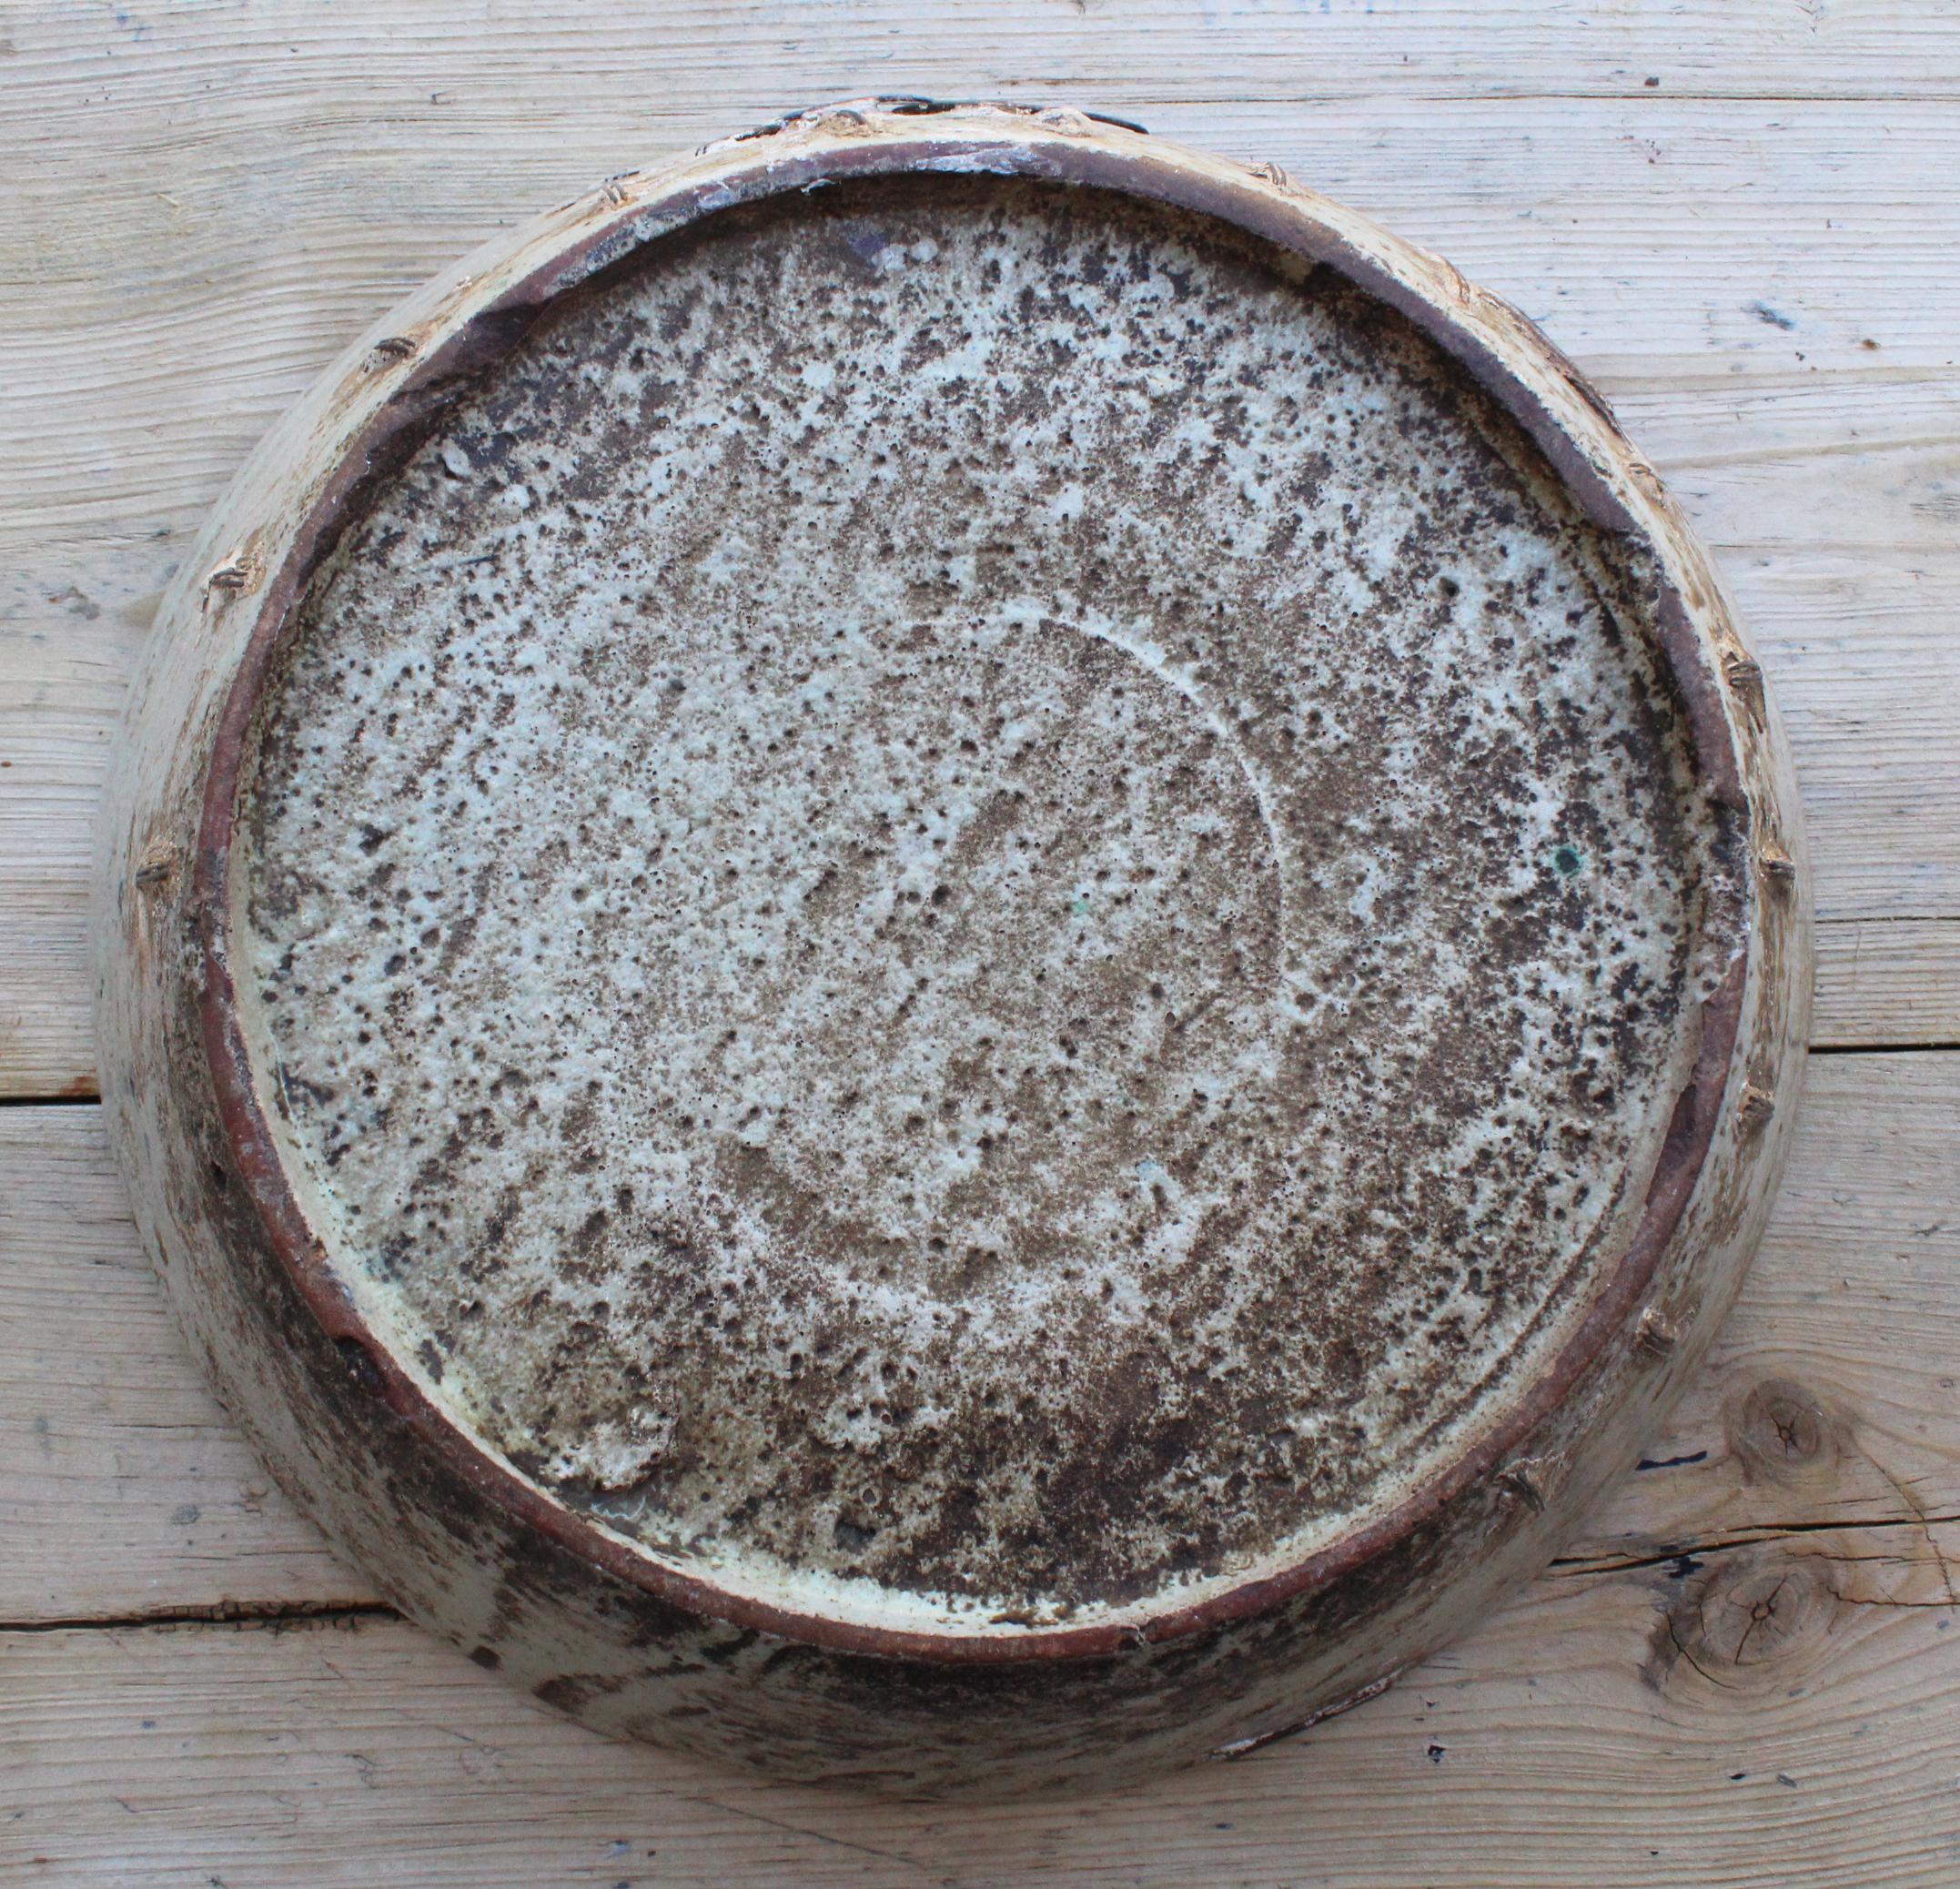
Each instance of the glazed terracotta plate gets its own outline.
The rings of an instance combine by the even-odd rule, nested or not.
[[[1534,1563],[1650,1428],[1736,1288],[1781,1158],[1808,989],[1799,843],[1770,707],[1702,552],[1597,399],[1527,322],[1435,261],[1287,182],[1072,114],[874,101],[806,116],[575,203],[392,318],[253,460],[157,627],[123,752],[102,879],[103,1054],[120,1155],[183,1319],[284,1484],[400,1604],[515,1680],[608,1729],[901,1791],[1093,1778],[1256,1743],[1377,1687]]]

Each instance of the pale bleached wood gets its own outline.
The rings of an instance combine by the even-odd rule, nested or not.
[[[1832,553],[1755,550],[1730,554],[1725,569],[1783,705],[1812,837],[1818,901],[1816,1044],[1844,1047],[1960,1042],[1960,736],[1959,553],[1922,552],[1915,567]],[[118,553],[121,568],[84,569],[105,559],[85,547],[13,578],[27,599],[0,640],[0,1095],[36,1097],[96,1092],[85,938],[92,820],[122,688],[163,578],[185,540],[177,532]],[[1807,500],[1796,497],[1800,516],[1826,508],[1830,466],[1822,465]]]
[[[262,427],[374,311],[497,224],[624,164],[804,100],[874,87],[1066,97],[1289,168],[1436,247],[1533,312],[1598,376],[1713,534],[1788,704],[1783,662],[1806,661],[1816,688],[1790,717],[1820,837],[1822,1041],[1954,1041],[1959,972],[1950,703],[1955,490],[1946,414],[1960,320],[1955,19],[1942,2],[1551,10],[1523,1],[1370,11],[1096,0],[924,10],[889,4],[592,9],[353,5],[12,10],[0,32],[0,1087],[27,1094],[92,1084],[78,944],[84,829],[123,671],[171,558]],[[73,1883],[983,1882],[1941,1884],[1958,1871],[1951,1618],[1917,1529],[1806,1538],[1904,1585],[1832,1604],[1817,1653],[1763,1669],[1774,1694],[1675,1662],[1658,1694],[1632,1677],[1678,1595],[1667,1564],[1542,1589],[1437,1676],[1294,1745],[1113,1810],[893,1816],[788,1798],[599,1745],[393,1624],[346,1633],[10,1635],[0,1858],[59,1857],[28,1877]],[[45,1328],[27,1369],[14,1318],[0,1339],[0,1569],[10,1588],[43,1545],[35,1609],[89,1599],[105,1561],[146,1571],[137,1611],[259,1594],[360,1598],[253,1468],[174,1345],[98,1157],[5,1143],[0,1273]],[[1915,1088],[1933,1058],[1847,1059],[1844,1108],[1898,1126],[1805,1181],[1839,1061],[1813,1065],[1814,1100],[1780,1221],[1724,1348],[1744,1338],[1803,1202],[1844,1262],[1763,1304],[1763,1355],[1865,1412],[1860,1435],[1921,1504],[1953,1490],[1946,1445],[1909,1432],[1953,1408],[1929,1359],[1956,1351],[1939,1148],[1955,1144],[1952,1079]],[[1617,1556],[1730,1512],[1733,1473],[1714,1498],[1683,1495],[1703,1465],[1644,1474],[1584,1551]],[[1666,1454],[1702,1448],[1751,1356],[1745,1346],[1721,1392],[1693,1390]],[[1715,437],[1750,416],[1791,429],[1783,444],[1738,464]],[[168,1516],[192,1501],[227,1532],[164,1552]],[[85,1287],[46,1267],[63,1218],[91,1259]],[[44,1485],[14,1486],[15,1467],[42,1449],[69,1453]],[[1855,664],[1905,667],[1910,690],[1869,689]],[[73,1545],[90,1509],[118,1517],[108,1536]],[[25,1211],[23,1175],[39,1168],[45,1215]]]
[[[1815,9],[1752,3],[1689,24],[1656,5],[1585,20],[1520,7],[1420,6],[1391,22],[1360,13],[1029,5],[911,15],[888,7],[668,6],[643,22],[535,7],[518,19],[454,0],[413,14],[363,0],[325,17],[305,7],[142,9],[123,17],[26,11],[11,35],[0,159],[11,199],[0,246],[0,758],[12,763],[0,800],[0,1094],[86,1093],[93,1086],[80,935],[94,791],[124,672],[165,577],[248,445],[344,340],[398,293],[498,227],[604,174],[809,98],[864,88],[1068,96],[1224,150],[1269,157],[1433,245],[1537,316],[1604,384],[1719,546],[1783,696],[1817,830],[1828,1042],[1927,1041],[1911,984],[1888,974],[1864,991],[1836,953],[1830,920],[1905,917],[1946,965],[1960,904],[1960,808],[1947,756],[1960,742],[1960,645],[1946,632],[1960,579],[1951,532],[1960,498],[1960,250],[1927,233],[1960,226],[1960,34],[1935,4]]]
[[[250,58],[244,42],[208,73],[210,101],[193,116],[111,93],[14,80],[0,144],[10,201],[0,228],[0,542],[30,547],[102,526],[137,537],[205,505],[251,443],[332,354],[394,298],[510,221],[749,118],[690,93],[686,112],[662,111],[637,83],[628,116],[596,110],[586,76],[539,66],[497,120],[458,127],[439,106],[400,106],[379,158],[365,73],[350,62],[325,96]],[[1843,371],[1870,385],[1919,377],[1923,439],[1953,405],[1935,383],[1959,361],[1960,252],[1927,234],[1960,223],[1960,121],[1949,106],[1834,102],[1771,109],[1688,100],[1620,103],[1495,98],[1327,103],[1311,110],[1225,101],[1155,116],[1165,132],[1233,156],[1269,158],[1450,258],[1542,322],[1559,343],[1617,393],[1694,379],[1704,413],[1732,377],[1786,383]]]
[[[1651,1889],[1654,1886],[1948,1889],[1960,1844],[1953,1753],[1960,1740],[1960,1645],[1947,1569],[1960,1530],[1829,1531],[1709,1554],[1697,1564],[1551,1576],[1461,1645],[1358,1710],[1237,1763],[1183,1773],[1126,1797],[944,1808],[898,1805],[768,1785],[648,1750],[610,1745],[509,1690],[401,1622],[364,1620],[294,1626],[0,1633],[0,1838],[35,1881],[74,1885],[417,1885],[417,1889],[815,1884],[1318,1885],[1318,1889],[1449,1884],[1451,1889]]]
[[[1817,964],[1813,1042],[1845,1047],[1878,1038],[1880,1029],[1891,1042],[1912,1045],[1960,1045],[1960,923],[1901,918],[1849,921],[1824,925]]]
[[[1698,394],[1684,394],[1665,429],[1668,445],[1706,447],[1659,463],[1687,484],[1744,468],[1758,487],[1753,512],[1723,562],[1784,708],[1813,840],[1819,914],[1817,1043],[1844,1047],[1960,1041],[1960,554],[1938,518],[1936,482],[1915,481],[1908,468],[1924,445],[1819,450],[1806,435],[1779,459],[1783,422],[1756,405],[1720,407],[1698,419]],[[0,583],[0,1095],[39,1096],[95,1091],[84,930],[95,800],[124,685],[163,582],[191,533],[188,519],[146,538],[27,549]],[[1925,540],[1894,552],[1762,541],[1779,520],[1856,522],[1861,489],[1909,523],[1915,503],[1929,520]],[[1909,425],[1909,416],[1867,389],[1875,418],[1857,419],[1855,392],[1843,389],[1844,426]],[[1712,504],[1725,488],[1689,490],[1690,505]],[[1649,397],[1651,420],[1669,410]],[[1702,463],[1726,450],[1727,469]]]
[[[1953,1422],[1960,1338],[1960,1051],[1922,1055],[1812,1057],[1800,1130],[1773,1223],[1735,1312],[1651,1460],[1696,1459],[1634,1475],[1609,1499],[1568,1556],[1588,1563],[1638,1559],[1789,1528],[1910,1522],[1916,1517],[1960,1516],[1960,1437]],[[373,1589],[334,1559],[266,1478],[201,1381],[136,1247],[93,1106],[0,1110],[0,1434],[17,1439],[0,1458],[0,1621],[43,1622],[227,1607],[256,1610],[373,1602]],[[1792,1387],[1823,1413],[1826,1440],[1809,1457],[1779,1449],[1750,1392],[1775,1381]]]
[[[640,157],[810,99],[867,88],[1061,96],[1289,168],[1443,250],[1533,312],[1608,388],[1714,537],[1783,689],[1821,843],[1820,1041],[1955,1041],[1960,969],[1950,775],[1937,754],[1955,599],[1950,383],[1956,320],[1955,22],[1939,4],[1634,5],[1593,15],[1528,5],[1194,9],[1117,0],[920,10],[892,5],[389,6],[13,10],[0,21],[0,1086],[32,1095],[92,1085],[78,930],[86,820],[125,666],[177,546],[268,419],[378,308],[497,224]],[[1106,1813],[874,1813],[793,1800],[598,1745],[392,1623],[349,1634],[28,1634],[10,1642],[1,1859],[51,1855],[46,1881],[1362,1881],[1366,1884],[1949,1884],[1955,1872],[1952,1642],[1941,1591],[1832,1605],[1829,1656],[1767,1668],[1788,1702],[1675,1665],[1658,1694],[1632,1678],[1679,1588],[1663,1564],[1531,1597],[1438,1675],[1314,1736]],[[28,1606],[47,1620],[108,1586],[142,1611],[238,1598],[361,1599],[264,1480],[181,1359],[80,1109],[53,1144],[26,1110],[4,1149],[3,1539],[50,1544]],[[1585,1551],[1625,1556],[1740,1513],[1722,1405],[1762,1357],[1862,1414],[1860,1438],[1921,1504],[1953,1493],[1947,1447],[1910,1429],[1948,1409],[1930,1354],[1957,1354],[1939,1147],[1955,1144],[1955,1085],[1918,1057],[1813,1063],[1811,1116],[1755,1286],[1662,1454],[1712,1454],[1636,1480]],[[1925,1530],[1837,1545],[1922,1584]],[[1764,1292],[1804,1244],[1809,1216],[1844,1264]],[[1816,1153],[1819,1124],[1856,1114],[1896,1132]],[[15,1475],[55,1457],[66,1500]],[[47,1267],[74,1244],[86,1287]],[[1763,456],[1747,435],[1767,420],[1786,435]],[[1910,680],[1872,691],[1856,665]]]
[[[237,1605],[366,1603],[376,1599],[370,1584],[341,1565],[271,1482],[205,1383],[169,1318],[160,1285],[142,1256],[94,1106],[0,1110],[0,1620],[54,1620]]]
[[[431,93],[465,123],[510,110],[545,66],[601,112],[623,109],[634,77],[685,75],[692,95],[642,102],[670,111],[725,101],[753,115],[801,100],[878,89],[962,96],[1010,84],[1071,96],[1144,87],[1161,99],[1296,102],[1391,92],[1446,97],[1473,93],[1648,98],[1652,78],[1662,95],[1775,101],[1805,96],[1950,97],[1960,86],[1943,0],[1861,0],[1828,5],[1744,0],[1689,14],[1662,0],[1578,12],[1533,6],[1528,0],[1422,0],[1387,15],[1332,4],[1302,7],[1242,0],[1195,9],[1176,0],[1085,0],[1085,5],[924,9],[893,0],[814,9],[790,0],[733,7],[691,0],[588,11],[560,0],[527,6],[439,0],[405,12],[356,0],[343,23],[293,3],[248,9],[150,0],[98,22],[80,9],[14,10],[4,55],[78,83],[93,60],[115,60],[113,84],[155,108],[178,104],[213,76],[253,72],[258,102],[282,86],[329,97],[358,70],[378,110],[421,106]]]
[[[426,1885],[809,1883],[1502,1884],[1945,1884],[1960,1828],[1950,1756],[1960,1730],[1960,1652],[1947,1581],[1960,1531],[1950,1519],[1803,1533],[1711,1550],[1700,1523],[1731,1542],[1776,1520],[1943,1512],[1957,1483],[1938,1389],[1960,1336],[1954,1131],[1960,1119],[1960,1056],[1819,1058],[1783,1210],[1747,1295],[1668,1447],[1712,1447],[1708,1463],[1637,1476],[1581,1552],[1644,1565],[1560,1569],[1470,1640],[1363,1710],[1234,1766],[1174,1777],[1141,1798],[951,1810],[899,1809],[754,1783],[664,1755],[609,1746],[510,1692],[404,1624],[359,1621],[243,1632],[227,1629],[0,1632],[0,1816],[11,1850],[50,1883],[366,1884],[384,1856],[389,1881]],[[33,1543],[49,1570],[133,1561],[182,1601],[224,1595],[159,1526],[147,1563],[140,1528],[99,1552],[102,1493],[211,1457],[227,1443],[133,1251],[87,1108],[10,1111],[3,1117],[9,1303],[6,1432],[34,1434],[14,1387],[51,1387],[50,1360],[100,1367],[48,1434],[110,1469],[101,1486],[72,1458],[60,1480],[72,1500],[8,1515],[2,1540]],[[1856,1423],[1857,1440],[1911,1496],[1890,1506],[1860,1481],[1752,1489],[1725,1453],[1720,1410],[1765,1369],[1793,1376]],[[286,1601],[360,1599],[324,1559],[283,1573]],[[305,1531],[275,1496],[237,1516],[288,1554]],[[133,1612],[154,1596],[127,1584],[99,1598]],[[271,1570],[234,1533],[240,1569]]]
[[[1960,226],[1960,115],[1926,102],[1902,108],[1851,97],[1833,55],[1890,36],[1900,64],[1934,16],[1902,7],[1792,23],[1786,8],[1742,7],[1717,30],[1820,80],[1823,96],[1789,110],[1658,93],[1577,101],[1489,63],[1490,34],[1557,38],[1581,65],[1627,23],[1561,28],[1433,8],[1411,72],[1384,57],[1379,96],[1350,99],[1337,71],[1311,112],[1280,103],[1272,77],[1301,33],[1375,48],[1385,28],[1230,12],[1201,31],[1154,8],[1079,20],[1063,7],[995,10],[1026,43],[1083,52],[1044,68],[1095,104],[1164,102],[1163,128],[1230,150],[1269,155],[1450,254],[1531,311],[1598,375],[1717,546],[1784,702],[1817,837],[1825,1043],[1928,1042],[1923,1000],[1960,958],[1960,641],[1949,633],[1960,575],[1952,530],[1960,497],[1960,249],[1926,233]],[[127,665],[167,575],[248,445],[344,340],[399,292],[518,212],[763,109],[709,84],[744,46],[742,85],[783,84],[792,100],[864,84],[823,65],[894,22],[865,5],[805,15],[673,9],[662,18],[664,86],[651,93],[616,25],[527,17],[528,45],[588,48],[588,60],[514,62],[512,28],[470,6],[419,12],[411,27],[367,0],[333,18],[272,7],[243,20],[192,8],[136,16],[126,34],[75,15],[34,17],[16,36],[0,158],[14,202],[0,227],[0,1094],[38,1096],[93,1090],[81,931],[96,784]],[[1840,949],[1834,921],[1909,919],[1932,974],[1860,982],[1869,932]],[[949,15],[910,36],[907,55],[944,76],[981,44]],[[1238,58],[1268,87],[1191,97],[1178,86]],[[1914,85],[1960,61],[1957,32],[1921,56]],[[969,64],[958,86],[919,71],[906,85],[968,92],[1000,88]],[[1678,31],[1652,15],[1642,45]],[[1459,96],[1433,96],[1443,68]]]
[[[358,66],[339,74],[344,95],[318,97],[248,65],[242,46],[195,119],[110,96],[86,113],[56,86],[39,101],[53,119],[22,109],[0,120],[0,162],[13,197],[0,232],[9,376],[0,394],[5,531],[26,542],[90,527],[109,499],[137,530],[220,480],[322,362],[393,298],[511,221],[750,118],[698,98],[678,114],[637,92],[628,118],[592,109],[584,76],[537,68],[501,122],[459,127],[437,106],[403,106],[389,126],[385,163],[374,155],[370,96]],[[1960,217],[1955,115],[1948,106],[1832,102],[1772,108],[1673,99],[1648,103],[1495,98],[1327,103],[1309,110],[1223,101],[1150,114],[1167,134],[1234,156],[1280,161],[1302,179],[1434,248],[1543,323],[1560,345],[1616,389],[1696,378],[1707,400],[1728,377],[1941,377],[1955,368],[1960,253],[1927,235]],[[78,333],[116,339],[114,350],[77,349]]]
[[[1960,1051],[1810,1057],[1799,1132],[1770,1228],[1736,1307],[1664,1434],[1647,1450],[1652,1468],[1634,1472],[1567,1553],[1580,1561],[1641,1556],[1770,1530],[1960,1514]]]

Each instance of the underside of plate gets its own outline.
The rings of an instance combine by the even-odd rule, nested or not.
[[[1761,1227],[1791,1116],[1809,991],[1802,845],[1773,713],[1702,553],[1593,394],[1527,322],[1435,261],[1288,183],[1072,114],[865,100],[615,180],[427,291],[354,353],[242,472],[154,634],[116,768],[96,924],[106,1088],[120,1157],[182,1318],[284,1484],[415,1616],[603,1728],[902,1792],[1105,1777],[1265,1737],[1364,1690],[1461,1627],[1627,1462],[1728,1304]]]

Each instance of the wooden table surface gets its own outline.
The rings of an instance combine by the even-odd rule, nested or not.
[[[88,1884],[759,1884],[1950,1885],[1960,1882],[1960,8],[1950,0],[1705,0],[1705,5],[1104,0],[813,0],[578,8],[558,0],[254,5],[0,5],[0,1880]],[[1430,246],[1534,316],[1598,382],[1715,546],[1789,721],[1816,855],[1820,1010],[1793,1169],[1744,1298],[1670,1431],[1553,1569],[1483,1630],[1372,1703],[1301,1737],[1126,1797],[942,1810],[776,1788],[584,1733],[406,1625],[289,1509],[201,1384],[134,1239],[98,1126],[83,941],[90,816],[125,679],[175,561],[255,438],[358,329],[441,262],[607,174],[803,104],[871,91],[1068,101],[1289,172]]]

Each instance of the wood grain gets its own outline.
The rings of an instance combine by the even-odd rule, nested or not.
[[[1924,551],[1915,568],[1843,554],[1753,551],[1729,554],[1726,573],[1763,653],[1787,720],[1812,838],[1819,906],[1816,1044],[1832,1048],[1960,1042],[1960,639],[1952,632],[1954,600],[1960,597],[1960,553]],[[95,551],[77,551],[51,570],[18,567],[0,586],[25,595],[0,629],[0,1095],[37,1097],[96,1093],[85,941],[93,807],[126,677],[181,534],[174,531],[98,574],[78,568]],[[1824,507],[1816,493],[1793,504]]]
[[[1743,101],[1817,97],[1940,98],[1956,94],[1954,45],[1940,0],[1862,0],[1834,6],[1745,0],[1692,14],[1656,0],[1575,14],[1514,0],[1418,0],[1386,16],[1352,3],[1305,8],[1230,0],[1197,11],[1174,0],[1061,0],[1059,5],[931,9],[884,0],[814,9],[790,0],[729,7],[701,0],[620,5],[594,16],[574,7],[443,0],[393,13],[369,0],[330,20],[304,5],[159,5],[151,0],[98,20],[76,9],[18,9],[9,22],[5,55],[74,83],[90,97],[117,93],[157,110],[177,108],[213,79],[234,79],[254,109],[291,95],[312,102],[301,124],[330,119],[332,101],[357,89],[375,112],[394,116],[428,106],[432,91],[443,107],[475,126],[540,128],[527,98],[543,81],[603,113],[730,109],[757,116],[799,102],[878,90],[967,96],[999,86],[1066,96],[1146,91],[1161,100],[1290,103],[1360,96],[1550,96],[1648,100],[1652,94]],[[657,74],[671,82],[649,100],[645,81]]]
[[[9,1287],[0,1334],[0,1850],[49,1884],[369,1883],[382,1855],[393,1878],[429,1884],[774,1883],[1427,1883],[1448,1856],[1452,1884],[1945,1884],[1960,1849],[1951,1753],[1960,1729],[1960,1636],[1951,1631],[1960,1474],[1948,1414],[1960,1334],[1960,1055],[1815,1057],[1790,1186],[1743,1301],[1674,1427],[1567,1561],[1473,1638],[1367,1708],[1232,1767],[1177,1777],[1143,1798],[926,1812],[776,1789],[600,1742],[509,1691],[402,1623],[359,1614],[255,1631],[55,1623],[241,1608],[372,1607],[254,1467],[184,1355],[133,1240],[90,1106],[0,1110],[0,1243]],[[1780,1380],[1791,1448],[1750,1395]]]
[[[1786,709],[1817,846],[1820,1045],[1960,1044],[1960,17],[1946,0],[1738,0],[1723,6],[1410,4],[1018,0],[928,10],[882,0],[613,6],[278,3],[11,8],[0,20],[0,1095],[93,1091],[80,924],[95,787],[128,666],[168,572],[252,440],[365,321],[450,256],[610,171],[808,101],[874,89],[1064,99],[1290,171],[1436,247],[1535,316],[1602,384],[1718,550]],[[89,1106],[0,1113],[0,1872],[29,1881],[94,1884],[1949,1884],[1960,1877],[1955,1380],[1960,1348],[1960,1056],[1818,1056],[1790,1180],[1744,1300],[1672,1428],[1558,1570],[1471,1641],[1370,1706],[1244,1762],[1116,1803],[926,1813],[775,1791],[591,1739],[389,1618],[271,1488],[186,1359],[130,1233]],[[277,1628],[124,1626],[238,1608],[279,1615]]]
[[[0,1621],[40,1621],[172,1611],[372,1602],[372,1588],[344,1568],[276,1489],[204,1382],[169,1317],[159,1283],[142,1255],[94,1106],[0,1109]]]
[[[1953,1424],[1960,1334],[1960,1051],[1917,1056],[1814,1056],[1788,1179],[1743,1299],[1665,1435],[1567,1553],[1586,1567],[1645,1560],[1787,1530],[1960,1517],[1960,1438]],[[33,1545],[0,1555],[0,1621],[32,1624],[190,1611],[254,1611],[373,1603],[374,1591],[337,1561],[266,1478],[188,1359],[134,1237],[92,1106],[0,1109],[0,1237],[8,1288],[0,1303],[0,1541]]]
[[[1480,1632],[1369,1706],[1231,1767],[1176,1776],[1141,1798],[917,1811],[773,1787],[594,1740],[374,1607],[259,1474],[183,1355],[123,1213],[92,1106],[0,1111],[0,1242],[9,1286],[0,1333],[0,1850],[48,1884],[369,1883],[382,1855],[392,1878],[432,1885],[796,1883],[1430,1884],[1446,1857],[1451,1885],[1946,1884],[1960,1853],[1951,1752],[1960,1732],[1960,1633],[1953,1632],[1960,1464],[1949,1419],[1960,1337],[1960,1054],[1815,1057],[1790,1185],[1743,1300],[1672,1430],[1568,1558]],[[286,1616],[258,1631],[136,1623],[256,1606]],[[348,1610],[326,1621],[292,1621],[304,1606]]]
[[[1960,246],[1926,238],[1960,222],[1960,34],[1938,0],[1847,7],[1748,2],[1697,20],[1648,5],[1581,20],[1524,5],[1285,11],[1250,5],[1191,11],[1134,0],[906,12],[888,5],[666,6],[636,18],[440,1],[414,13],[358,0],[326,15],[303,6],[25,10],[7,34],[0,146],[0,1095],[91,1094],[83,918],[95,791],[127,668],[164,582],[250,443],[365,321],[454,254],[607,173],[818,96],[882,89],[1067,97],[1240,156],[1268,157],[1434,247],[1537,317],[1603,386],[1718,548],[1784,704],[1817,839],[1823,1043],[1848,1046],[1951,1041],[1960,921],[1960,645],[1950,630],[1960,575]],[[1906,936],[1929,975],[1901,975],[1897,948]],[[1869,920],[1910,924],[1880,950]]]
[[[1888,1040],[1900,1045],[1960,1045],[1960,925],[1952,921],[1902,917],[1834,922],[1824,928],[1829,948],[1820,952],[1817,965],[1813,1044],[1846,1048],[1882,1026]]]
[[[1944,1568],[1960,1542],[1951,1527],[1812,1534],[1714,1552],[1678,1564],[1550,1578],[1458,1649],[1349,1714],[1232,1764],[1182,1773],[1136,1796],[953,1808],[894,1805],[765,1785],[653,1752],[602,1743],[398,1621],[360,1618],[266,1627],[0,1632],[0,1831],[25,1881],[53,1884],[443,1885],[864,1884],[1292,1885],[1450,1884],[1452,1889],[1652,1889],[1652,1884],[1942,1889],[1960,1863],[1954,1750],[1960,1734],[1960,1642]]]

